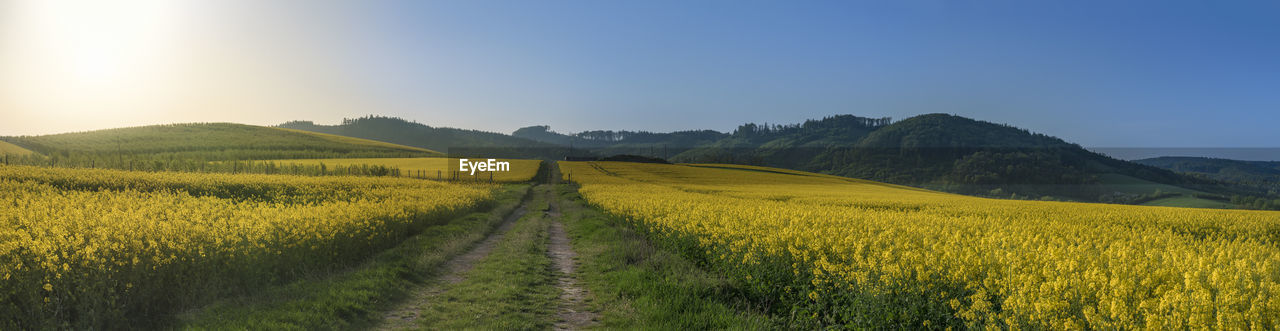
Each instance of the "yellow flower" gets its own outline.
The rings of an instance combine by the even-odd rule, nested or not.
[[[1280,212],[1200,209],[988,199],[948,194],[865,181],[782,169],[735,165],[676,165],[609,162],[560,162],[562,172],[571,173],[586,201],[616,215],[660,240],[670,238],[690,243],[689,252],[705,252],[701,258],[750,282],[752,274],[792,273],[800,283],[771,285],[809,287],[808,300],[819,301],[842,296],[876,302],[889,294],[919,306],[945,305],[970,330],[1004,325],[1017,329],[1178,329],[1193,325],[1215,325],[1225,329],[1247,328],[1248,321],[1280,321],[1280,308],[1274,299],[1280,296],[1280,241],[1274,234],[1280,226]],[[823,315],[848,317],[858,309]]]
[[[492,198],[497,186],[442,183],[402,178],[336,177],[118,171],[114,170],[13,166],[0,166],[0,262],[0,272],[5,280],[46,275],[37,287],[51,294],[54,280],[64,289],[103,290],[83,296],[104,295],[121,279],[152,279],[178,269],[198,275],[221,274],[226,265],[252,265],[267,260],[265,265],[302,269],[341,264],[374,255],[391,241],[405,240],[409,230],[443,221]],[[197,277],[177,282],[125,283],[125,289],[148,287],[131,295],[174,293],[201,288],[220,280]],[[31,283],[0,281],[0,295],[27,292]],[[305,260],[281,257],[284,250],[309,256]],[[249,274],[230,277],[247,277],[262,270],[246,270]],[[40,303],[33,297],[18,305]],[[369,240],[340,240],[348,236]]]

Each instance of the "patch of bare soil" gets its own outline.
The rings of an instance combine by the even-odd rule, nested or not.
[[[574,330],[592,325],[598,318],[597,314],[586,309],[584,300],[587,296],[586,290],[579,285],[574,275],[575,264],[574,260],[575,254],[560,220],[561,216],[557,202],[552,195],[550,209],[547,214],[552,220],[549,232],[548,254],[552,259],[553,267],[559,272],[557,286],[561,291],[561,306],[557,314],[557,321],[554,327],[557,330]]]

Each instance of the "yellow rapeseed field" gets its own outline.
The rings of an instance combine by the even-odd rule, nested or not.
[[[311,166],[323,164],[327,166],[346,166],[373,165],[396,168],[400,170],[403,176],[435,179],[439,178],[448,180],[453,173],[459,171],[459,158],[347,158],[345,159],[296,159],[267,161],[282,165],[307,165]],[[494,182],[522,182],[531,180],[538,170],[541,161],[525,159],[499,159],[498,161],[510,162],[510,171],[504,171],[492,172]],[[456,174],[460,180],[475,181],[485,181],[489,179],[490,173],[477,171],[473,174],[469,173]],[[468,159],[473,162],[479,162],[487,159]]]
[[[601,162],[560,162],[564,175],[581,184],[581,194],[591,203],[628,220],[654,240],[669,243],[703,259],[772,308],[786,314],[799,326],[843,325],[857,327],[1035,329],[1270,329],[1280,324],[1280,212],[1205,209],[983,199],[844,178],[767,168],[717,165],[692,166]]]
[[[138,318],[151,318],[219,296],[290,280],[312,271],[336,269],[364,259],[433,224],[438,224],[491,199],[492,185],[460,185],[402,178],[328,177],[131,172],[127,171],[0,166],[0,275],[4,281],[0,283],[0,329],[77,328],[84,326],[129,327],[111,323]]]

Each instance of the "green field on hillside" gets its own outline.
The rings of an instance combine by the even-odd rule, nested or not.
[[[431,150],[363,139],[286,129],[227,123],[195,123],[136,127],[36,136],[4,137],[0,139],[18,147],[35,152],[10,159],[10,163],[48,166],[104,168],[153,171],[246,172],[277,173],[275,168],[255,161],[278,159],[376,158],[435,157],[444,155]]]
[[[1197,198],[1193,196],[1188,196],[1184,195],[1154,200],[1144,203],[1141,205],[1152,206],[1185,207],[1194,208],[1207,208],[1230,209],[1239,208],[1239,207],[1226,202]]]
[[[252,160],[298,158],[373,157],[408,157],[437,156],[441,153],[425,149],[363,139],[285,129],[226,123],[197,123],[148,126],[35,136],[8,137],[4,140],[29,150],[56,158],[74,159],[111,158],[153,159]]]
[[[1108,191],[1112,191],[1130,194],[1150,194],[1157,190],[1167,193],[1196,194],[1202,194],[1202,192],[1175,186],[1153,182],[1120,174],[1108,173],[1099,176],[1100,182],[1106,187]]]
[[[26,155],[32,153],[31,151],[21,147],[4,141],[0,141],[0,154],[22,155]]]

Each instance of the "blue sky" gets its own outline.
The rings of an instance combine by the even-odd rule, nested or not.
[[[259,69],[227,74],[226,81],[259,81],[268,76],[276,80],[254,90],[287,89],[289,97],[256,102],[250,96],[224,112],[169,110],[126,123],[216,120],[270,125],[298,118],[324,123],[369,114],[398,116],[428,124],[509,132],[522,126],[546,124],[561,132],[601,129],[664,131],[707,128],[727,131],[744,122],[792,123],[834,114],[903,118],[938,111],[1027,128],[1088,146],[1125,147],[1277,147],[1280,136],[1280,6],[1279,2],[1163,1],[670,1],[454,1],[271,2],[206,3],[201,41]],[[218,98],[237,98],[242,92],[228,92]]]

